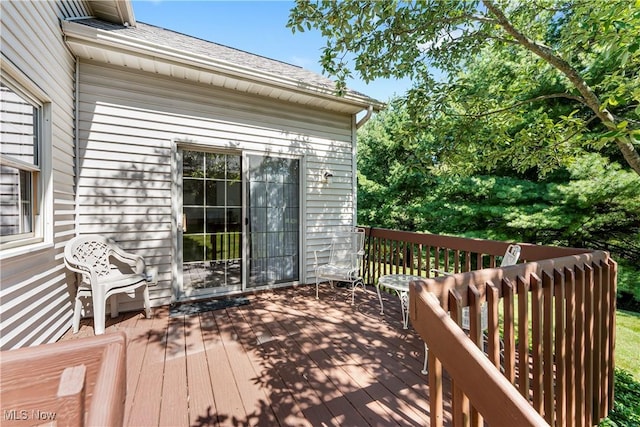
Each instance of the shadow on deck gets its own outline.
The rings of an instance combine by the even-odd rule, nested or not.
[[[427,376],[421,374],[424,352],[423,342],[412,328],[402,330],[399,300],[393,295],[385,294],[385,314],[381,315],[375,290],[369,285],[366,293],[356,290],[356,305],[350,305],[350,291],[322,286],[320,300],[316,300],[314,286],[280,289],[249,296],[250,304],[190,316],[170,317],[168,307],[155,308],[153,319],[145,319],[142,313],[128,313],[107,322],[106,333],[123,330],[128,337],[127,356],[127,389],[124,425],[137,426],[166,425],[176,426],[245,425],[307,425],[318,426],[429,425],[429,393]],[[93,335],[92,320],[84,319],[79,334],[68,333],[63,340]],[[445,419],[451,419],[446,409]]]

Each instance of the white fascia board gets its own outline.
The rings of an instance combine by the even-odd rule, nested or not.
[[[126,54],[134,53],[140,55],[202,69],[219,74],[271,87],[275,87],[292,92],[305,94],[323,98],[335,102],[365,109],[371,106],[377,111],[383,108],[385,104],[368,97],[348,94],[342,97],[334,95],[330,89],[319,85],[310,84],[280,75],[258,71],[252,68],[197,54],[118,34],[70,21],[63,21],[62,26],[66,40],[99,47],[103,47]]]
[[[136,27],[136,22],[131,1],[127,0],[116,0],[116,5],[119,12],[122,17],[123,23],[127,23],[129,26]]]

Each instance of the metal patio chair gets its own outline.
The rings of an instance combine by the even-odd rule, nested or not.
[[[73,317],[73,332],[78,333],[81,314],[83,307],[81,298],[91,297],[95,335],[104,334],[105,324],[106,301],[111,297],[111,317],[118,317],[117,298],[116,293],[131,293],[142,286],[146,317],[150,318],[150,304],[148,286],[157,282],[156,272],[145,268],[145,262],[141,256],[126,252],[116,245],[112,240],[100,235],[83,235],[73,239],[66,245],[64,261],[67,268],[76,274],[76,292]]]
[[[363,290],[366,288],[360,272],[364,253],[364,248],[365,234],[364,229],[358,228],[351,231],[341,232],[336,233],[332,238],[331,244],[324,248],[314,251],[315,261],[316,291],[316,300],[320,297],[318,291],[321,280],[328,280],[333,288],[333,282],[342,282],[346,283],[351,287],[352,293],[352,305],[354,304],[355,290],[357,286],[362,286]],[[328,263],[320,264],[320,257],[327,252],[329,253]]]

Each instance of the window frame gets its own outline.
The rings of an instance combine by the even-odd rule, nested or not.
[[[22,100],[35,108],[34,151],[34,164],[28,163],[12,157],[0,155],[0,164],[27,172],[31,178],[30,192],[32,231],[4,236],[0,236],[0,259],[10,256],[22,254],[25,250],[32,249],[32,245],[52,243],[51,225],[53,220],[51,178],[52,173],[51,160],[51,102],[47,95],[34,83],[21,72],[3,55],[0,77],[1,83],[19,96]]]

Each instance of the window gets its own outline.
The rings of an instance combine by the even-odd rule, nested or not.
[[[3,79],[0,83],[0,243],[11,242],[36,237],[38,213],[38,183],[40,175],[40,126],[42,119],[42,106],[25,91],[21,90],[18,85]]]

